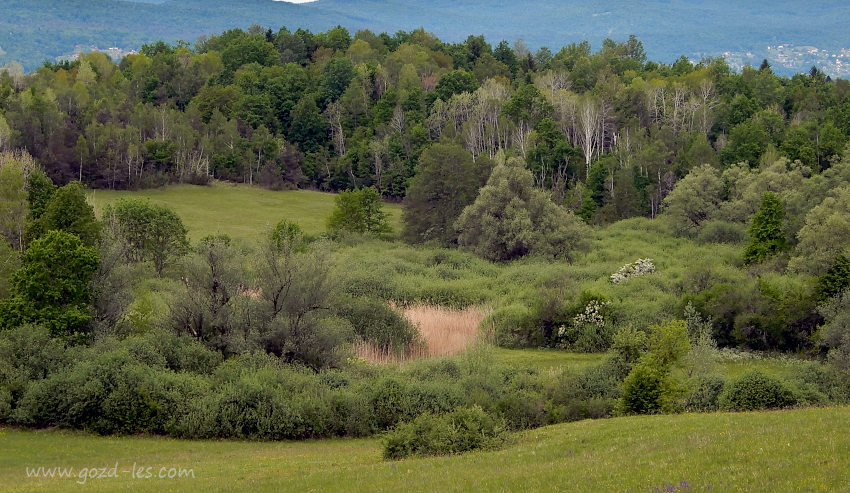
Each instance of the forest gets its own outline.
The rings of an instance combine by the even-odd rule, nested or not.
[[[850,153],[850,84],[817,71],[781,78],[766,63],[734,73],[722,59],[650,61],[639,39],[606,40],[595,53],[587,42],[533,52],[521,42],[491,44],[480,35],[449,44],[420,29],[391,35],[335,28],[322,33],[254,28],[212,35],[193,45],[156,42],[116,64],[103,54],[90,53],[73,62],[47,63],[31,74],[0,72],[0,422],[31,427],[61,426],[107,434],[143,432],[189,438],[271,439],[385,435],[385,458],[500,447],[508,432],[579,419],[687,411],[746,410],[846,403],[850,397]],[[223,183],[278,191],[304,189],[333,192],[334,208],[321,234],[306,234],[296,215],[265,218],[270,227],[252,240],[228,236],[226,225],[191,233],[173,209],[130,194],[166,185]],[[393,360],[413,359],[428,342],[401,309],[421,305],[457,310],[484,307],[480,346],[452,359],[423,359],[395,366],[371,363],[356,349],[364,346]],[[549,371],[507,364],[495,357],[491,346],[599,354],[599,363],[579,370]],[[89,193],[96,188],[129,191],[96,214]],[[793,371],[779,375],[760,371],[759,359],[792,358]],[[741,375],[724,374],[725,363],[744,360],[753,370]],[[385,208],[402,208],[400,229],[392,228]]]

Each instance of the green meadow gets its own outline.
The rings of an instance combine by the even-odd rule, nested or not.
[[[181,217],[189,232],[190,239],[196,240],[210,234],[225,233],[237,239],[254,241],[268,229],[283,219],[294,221],[309,235],[316,235],[325,231],[326,222],[334,207],[334,194],[307,190],[285,191],[273,191],[248,185],[214,182],[210,186],[174,185],[161,188],[134,192],[106,190],[91,191],[87,197],[100,218],[105,207],[123,198],[133,197],[150,199],[152,203],[169,206]],[[397,204],[386,204],[384,209],[390,216],[390,222],[396,230],[400,227],[401,209]]]
[[[850,486],[850,442],[847,438],[850,407],[840,407],[767,412],[691,414],[589,420],[546,427],[517,434],[509,445],[498,451],[474,452],[458,456],[382,461],[380,439],[344,439],[292,442],[191,441],[154,437],[99,437],[77,432],[48,430],[26,431],[10,428],[0,430],[0,489],[9,492],[38,491],[313,491],[665,491],[846,491]],[[79,468],[111,468],[118,463],[116,478],[89,479],[82,485],[79,478],[26,478],[26,467],[57,466]],[[195,478],[161,479],[156,477],[161,468],[192,468]],[[137,467],[152,467],[152,478],[134,478],[130,470],[135,462]]]

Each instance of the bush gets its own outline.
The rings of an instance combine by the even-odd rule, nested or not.
[[[14,422],[32,426],[63,426],[84,429],[103,434],[148,432],[155,433],[165,433],[167,419],[171,415],[169,397],[175,397],[166,391],[169,385],[168,376],[148,366],[133,360],[125,349],[106,353],[92,359],[82,361],[66,372],[55,374],[30,386],[19,401],[13,415]]]
[[[663,387],[666,375],[661,369],[654,365],[645,362],[641,362],[634,367],[625,380],[623,394],[620,400],[620,411],[624,414],[648,414],[662,412],[662,405]]]
[[[339,316],[349,321],[353,327],[355,334],[365,341],[378,347],[383,350],[403,351],[419,340],[419,334],[417,328],[410,323],[399,311],[395,310],[385,301],[376,298],[347,296],[340,299],[335,304],[335,310]]]
[[[401,424],[384,437],[384,459],[400,459],[414,455],[425,456],[458,453],[481,448],[489,448],[497,446],[503,440],[503,428],[498,422],[478,406],[468,408],[461,408],[444,415],[437,415],[430,413],[422,414],[411,422]]]
[[[739,411],[747,411],[765,409],[775,409],[787,407],[795,404],[796,400],[792,390],[779,380],[765,375],[758,371],[752,371],[727,385],[719,400],[719,407],[724,410]]]
[[[699,379],[695,389],[687,398],[684,403],[684,408],[689,411],[698,412],[708,412],[718,410],[719,405],[718,401],[724,387],[725,383],[723,379],[715,376],[707,376]]]
[[[746,229],[742,224],[729,222],[721,220],[712,220],[705,223],[699,233],[697,238],[699,243],[721,243],[736,244],[744,242],[748,238]]]
[[[539,346],[544,343],[544,335],[535,323],[535,318],[532,311],[529,307],[518,304],[511,304],[497,309],[481,324],[486,325],[492,325],[495,330],[495,341],[498,346],[513,348]]]
[[[32,382],[46,378],[50,374],[63,368],[69,364],[71,359],[63,343],[55,339],[51,339],[48,329],[38,326],[22,326],[0,333],[0,390],[5,390],[13,401],[18,399]]]
[[[690,345],[687,335],[687,322],[680,320],[664,324],[652,326],[648,343],[649,352],[643,355],[625,379],[623,386],[623,392],[618,407],[622,414],[641,414],[656,413],[671,410],[680,390],[678,383],[674,380],[671,374],[672,367],[689,351]]]

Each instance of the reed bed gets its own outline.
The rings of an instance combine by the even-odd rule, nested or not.
[[[359,357],[371,362],[384,363],[404,361],[422,358],[447,356],[457,354],[463,351],[482,336],[479,330],[481,323],[487,315],[486,311],[478,307],[471,307],[464,309],[455,309],[432,305],[417,304],[398,308],[410,322],[418,327],[422,339],[420,343],[400,351],[393,348],[387,349],[378,348],[363,341],[355,346],[355,354]]]

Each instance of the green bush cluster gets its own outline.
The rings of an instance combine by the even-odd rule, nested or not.
[[[751,371],[727,385],[719,398],[719,407],[726,410],[739,411],[748,411],[764,409],[776,409],[791,406],[797,403],[797,399],[792,389],[780,380],[766,375],[758,371]]]
[[[492,447],[498,445],[503,434],[503,428],[497,420],[487,414],[481,407],[476,406],[469,408],[461,408],[442,415],[427,413],[421,414],[412,421],[400,424],[385,436],[383,455],[385,459],[400,459],[415,455],[423,456],[460,453],[476,449]]]
[[[463,409],[451,419],[488,430],[520,430],[568,420],[609,416],[618,392],[618,373],[599,367],[579,375],[556,375],[496,364],[488,348],[477,349],[460,358],[417,361],[399,368],[352,361],[341,369],[317,371],[287,363],[265,352],[249,352],[224,360],[220,353],[184,335],[158,331],[122,338],[106,338],[88,347],[75,347],[51,338],[45,329],[26,327],[0,333],[0,422],[35,427],[66,427],[106,434],[151,433],[187,438],[294,439],[342,436],[369,436],[413,421],[423,414],[441,416]],[[469,446],[471,438],[451,438],[456,452]],[[480,420],[476,406],[489,417]]]

